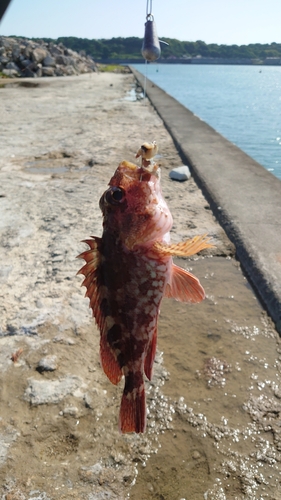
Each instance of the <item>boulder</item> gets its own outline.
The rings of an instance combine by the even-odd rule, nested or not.
[[[32,60],[38,63],[42,62],[48,55],[48,53],[46,49],[41,47],[36,47],[32,52]]]
[[[35,72],[34,71],[33,72],[31,68],[27,67],[22,70],[22,75],[25,77],[35,77],[37,76]]]
[[[29,59],[24,59],[21,61],[20,62],[23,68],[31,67],[35,64]]]
[[[0,56],[0,63],[4,65],[5,65],[9,62],[9,58],[7,56],[3,55],[4,56]]]
[[[48,67],[55,67],[56,65],[56,60],[52,57],[49,55],[47,55],[43,60],[43,66]]]
[[[11,78],[14,78],[19,76],[19,75],[18,71],[17,71],[13,69],[4,69],[3,68],[2,73],[5,75]]]
[[[17,71],[18,73],[20,70],[20,69],[16,63],[14,62],[8,62],[6,65],[6,69],[12,69]]]
[[[54,68],[52,67],[43,67],[42,70],[42,76],[52,76],[50,77],[54,76]]]
[[[68,59],[67,57],[61,54],[59,55],[57,55],[55,59],[56,63],[56,64],[61,65],[67,65],[68,63],[67,59]]]
[[[13,47],[12,54],[12,58],[14,62],[17,62],[21,54],[21,49],[19,45],[16,45],[18,46]]]

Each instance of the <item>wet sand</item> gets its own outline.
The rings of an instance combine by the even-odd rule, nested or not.
[[[135,82],[132,75],[94,74],[85,76],[41,80],[37,88],[19,87],[0,88],[1,133],[2,139],[0,164],[1,244],[0,340],[1,392],[0,431],[0,493],[6,500],[27,499],[163,499],[167,500],[194,499],[279,499],[281,494],[279,464],[281,459],[280,424],[280,363],[281,347],[274,326],[259,303],[235,259],[235,249],[215,219],[208,204],[193,179],[181,184],[170,180],[168,175],[170,168],[183,164],[171,139],[158,116],[147,101],[135,99]],[[173,241],[208,232],[217,248],[192,259],[183,259],[178,262],[199,277],[206,291],[207,298],[201,305],[189,306],[165,299],[161,307],[158,348],[153,380],[148,385],[148,427],[145,435],[120,435],[117,426],[122,385],[113,387],[101,371],[98,351],[99,339],[77,271],[81,263],[74,258],[85,248],[80,241],[91,235],[101,235],[101,216],[98,203],[112,173],[122,159],[133,161],[135,153],[144,140],[157,140],[159,145],[163,192],[174,218]],[[38,365],[40,359],[54,360],[55,371],[42,371]],[[13,362],[10,357],[22,349],[17,361]]]

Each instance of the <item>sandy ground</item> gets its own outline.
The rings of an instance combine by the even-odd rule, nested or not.
[[[168,175],[170,169],[182,163],[170,137],[156,113],[146,101],[137,99],[133,75],[109,74],[93,74],[74,77],[36,80],[36,86],[22,87],[16,82],[0,88],[1,140],[0,173],[0,232],[1,236],[0,299],[0,498],[4,500],[109,499],[215,499],[281,499],[279,464],[281,447],[279,423],[281,393],[279,389],[279,340],[270,320],[259,304],[234,258],[234,248],[214,218],[206,201],[192,178],[184,183],[172,182]],[[205,303],[191,308],[166,299],[162,306],[159,330],[159,346],[152,384],[147,384],[148,400],[148,429],[145,435],[120,435],[117,428],[118,412],[122,387],[113,387],[102,372],[98,353],[99,338],[77,271],[82,263],[74,258],[85,248],[81,241],[91,235],[101,235],[101,217],[98,201],[118,163],[124,159],[134,161],[135,153],[144,140],[158,140],[163,191],[174,218],[172,240],[178,241],[197,234],[208,233],[217,247],[201,257],[179,263],[197,274],[207,291]]]

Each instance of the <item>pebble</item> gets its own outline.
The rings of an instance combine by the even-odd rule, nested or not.
[[[57,356],[55,355],[47,355],[47,356],[40,359],[40,361],[39,361],[36,369],[40,372],[49,371],[54,371],[56,370],[58,366],[57,361]]]
[[[72,406],[64,408],[62,412],[63,416],[69,415],[77,418],[79,414],[79,412],[78,408],[74,406]]]
[[[186,166],[181,166],[175,168],[170,171],[169,176],[171,179],[179,181],[184,181],[188,180],[191,176],[191,174],[189,168]]]

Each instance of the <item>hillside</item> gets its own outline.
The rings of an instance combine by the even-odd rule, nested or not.
[[[254,59],[264,60],[269,57],[277,58],[281,58],[281,43],[240,45],[227,45],[207,44],[201,40],[193,42],[162,37],[160,38],[170,44],[161,46],[163,60],[172,57],[181,58],[186,58],[200,56],[203,58]],[[141,56],[142,39],[137,37],[102,39],[92,39],[72,37],[60,37],[56,40],[44,38],[45,42],[61,43],[70,49],[78,52],[83,51],[97,61],[108,59],[139,59]]]

